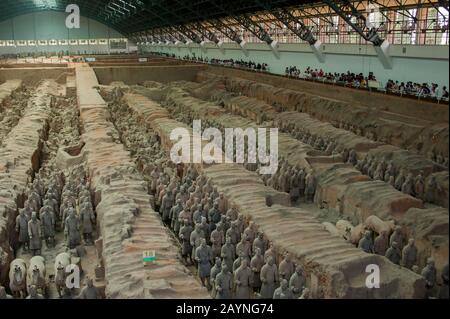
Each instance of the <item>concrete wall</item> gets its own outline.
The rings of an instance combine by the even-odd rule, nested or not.
[[[34,68],[12,68],[0,69],[0,83],[12,79],[18,79],[22,80],[25,85],[35,85],[43,79],[54,79],[58,81],[58,83],[65,83],[67,74],[73,72],[73,69],[60,67],[58,68],[42,68],[38,69]]]
[[[141,83],[147,81],[156,81],[164,83],[183,80],[188,81],[196,81],[197,73],[202,70],[206,70],[207,66],[197,65],[189,65],[187,66],[155,66],[147,67],[143,66],[129,67],[95,67],[93,68],[100,84],[107,85],[114,81],[122,81],[127,84],[131,85]]]
[[[100,39],[104,39],[125,38],[120,33],[94,20],[84,17],[80,18],[80,29],[70,29],[66,28],[65,21],[68,14],[63,12],[44,11],[24,15],[0,22],[0,40],[39,40]],[[109,45],[79,45],[75,46],[69,45],[61,45],[49,46],[15,46],[17,47],[0,46],[0,54],[8,54],[38,52],[46,52],[69,51],[75,53],[109,53]]]
[[[437,83],[441,86],[449,84],[448,70],[449,66],[449,53],[448,46],[430,46],[392,45],[390,52],[393,63],[393,69],[389,70],[384,69],[371,45],[363,45],[325,44],[323,50],[325,57],[325,63],[320,63],[312,52],[309,46],[305,44],[280,44],[280,54],[278,59],[266,44],[248,44],[248,57],[235,43],[227,43],[223,45],[224,50],[220,50],[216,46],[209,44],[203,49],[193,43],[189,47],[184,45],[178,46],[173,45],[167,46],[148,46],[141,49],[147,52],[151,51],[164,52],[181,56],[188,54],[203,57],[223,59],[241,59],[267,63],[272,73],[283,74],[286,67],[295,65],[303,71],[306,67],[321,68],[327,72],[345,72],[349,70],[356,73],[365,73],[374,72],[375,76],[384,84],[389,79],[401,81],[430,82]]]

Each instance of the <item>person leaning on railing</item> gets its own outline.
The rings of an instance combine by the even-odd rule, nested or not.
[[[442,98],[448,99],[449,97],[449,93],[446,86],[443,86],[441,97]]]

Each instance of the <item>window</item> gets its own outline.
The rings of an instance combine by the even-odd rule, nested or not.
[[[448,45],[449,31],[448,26],[449,26],[448,22],[449,16],[449,12],[446,8],[440,7],[439,10],[440,14],[438,16],[438,21],[437,23],[439,28],[437,31],[437,36],[438,40],[436,44],[444,45]]]
[[[436,40],[437,32],[440,29],[438,23],[438,13],[436,9],[434,8],[428,8],[427,13],[426,21],[426,25],[422,32],[426,33],[425,34],[425,44],[430,45],[436,44]]]
[[[417,15],[417,9],[410,9],[408,10],[400,10],[396,12],[395,19],[395,24],[393,32],[394,32],[393,39],[394,44],[417,44],[417,25],[413,18]]]
[[[111,39],[110,44],[110,48],[113,49],[126,49],[127,47],[127,42],[122,40],[123,39]]]
[[[336,15],[331,17],[332,25],[327,23],[326,32],[327,43],[338,43],[339,29],[339,16]]]

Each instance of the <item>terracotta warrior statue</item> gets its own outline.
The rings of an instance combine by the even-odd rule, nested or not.
[[[222,265],[220,257],[216,257],[215,259],[215,263],[211,269],[210,274],[210,282],[212,290],[211,289],[211,294],[212,298],[215,298],[217,293],[216,288],[215,280],[217,276],[221,271],[221,265]]]
[[[402,255],[401,265],[406,268],[411,269],[416,264],[417,256],[417,247],[415,246],[415,242],[413,238],[410,238],[407,245],[403,248]]]
[[[196,249],[200,246],[202,239],[205,239],[205,236],[201,228],[201,224],[196,224],[194,228],[194,229],[190,235],[190,244],[192,247],[192,255],[195,259],[196,253]]]
[[[211,247],[208,246],[205,239],[201,239],[201,243],[199,247],[195,250],[195,258],[197,262],[198,266],[198,274],[203,285],[209,289],[210,289],[209,277],[211,270],[211,264],[213,257]]]
[[[19,243],[23,245],[26,252],[28,250],[29,246],[29,240],[28,225],[29,219],[25,213],[25,209],[20,209],[18,217],[17,215],[15,229],[18,234],[18,239]]]
[[[162,215],[162,218],[165,223],[170,223],[169,217],[170,215],[170,211],[173,205],[174,201],[174,197],[171,190],[169,189],[162,199],[161,204],[160,210]]]
[[[170,212],[169,218],[171,221],[171,229],[177,234],[179,233],[180,225],[179,220],[179,216],[180,214],[183,210],[182,200],[181,199],[177,199],[176,204],[177,205],[173,206]]]
[[[292,260],[291,255],[288,251],[287,253],[286,251],[284,259],[280,262],[279,267],[279,271],[280,279],[283,279],[290,280],[291,277],[295,270],[295,265],[293,261]]]
[[[395,242],[392,242],[391,246],[386,252],[386,253],[385,257],[389,259],[392,263],[397,264],[399,265],[401,260],[401,251],[397,242],[393,241]]]
[[[41,248],[41,224],[39,220],[37,218],[37,212],[33,211],[31,219],[28,223],[28,232],[30,240],[30,242],[29,247],[31,251],[33,256],[36,256],[40,254]]]
[[[228,269],[229,269],[226,263],[223,263],[221,269],[220,273],[216,276],[215,280],[216,298],[217,299],[231,299],[232,295],[231,294],[232,285],[233,285],[232,275]]]
[[[293,299],[294,297],[293,292],[289,289],[289,285],[287,280],[286,279],[282,279],[280,283],[280,287],[275,290],[273,295],[273,299]]]
[[[261,280],[262,284],[260,294],[262,299],[269,299],[273,298],[273,294],[275,290],[275,286],[278,281],[278,270],[276,266],[272,257],[268,257],[266,264],[262,267],[260,275]]]
[[[398,245],[401,250],[403,247],[403,236],[401,232],[401,227],[397,226],[396,226],[393,233],[391,235],[389,241],[389,243],[391,246],[394,241],[397,242]]]
[[[54,247],[55,243],[54,239],[55,235],[55,225],[56,223],[54,215],[47,206],[43,206],[41,210],[40,217],[42,229],[42,233],[47,246],[48,247]]]
[[[224,263],[228,266],[227,268],[230,272],[232,269],[236,254],[235,247],[232,243],[231,238],[227,235],[225,244],[222,247],[221,251],[221,255],[223,262]]]
[[[192,247],[190,243],[190,237],[193,230],[191,223],[188,219],[185,219],[181,221],[181,227],[179,231],[179,237],[181,241],[181,254],[183,259],[184,259],[187,265],[188,261],[191,265],[193,263],[192,256]]]
[[[214,257],[220,257],[222,246],[223,245],[225,241],[225,237],[222,229],[222,225],[219,224],[212,232],[210,237],[210,241],[212,245],[212,252]]]
[[[96,287],[94,286],[93,281],[90,277],[86,278],[86,285],[81,291],[77,299],[101,299],[100,295]]]
[[[80,211],[80,218],[83,228],[83,235],[84,239],[87,244],[92,244],[93,242],[93,238],[92,234],[94,229],[95,221],[95,216],[91,206],[89,204],[91,203],[86,202],[81,206]]]
[[[241,262],[241,264],[234,274],[235,292],[235,299],[250,299],[250,290],[252,283],[252,272],[248,265],[248,260],[244,258]]]
[[[358,248],[362,249],[364,252],[369,253],[373,253],[374,251],[374,246],[372,240],[372,234],[370,231],[366,231],[364,234],[363,238],[359,241]]]
[[[233,221],[231,224],[231,228],[227,230],[226,235],[226,237],[230,237],[232,244],[235,245],[239,242],[240,238],[240,233],[239,233],[237,221]]]
[[[259,248],[255,248],[253,253],[255,253],[250,262],[250,266],[252,273],[253,278],[252,281],[252,285],[254,292],[259,291],[259,290],[261,286],[261,282],[260,273],[262,268],[264,264],[264,258]]]
[[[247,235],[244,233],[241,238],[241,240],[236,246],[236,253],[237,255],[241,255],[249,259],[249,261],[252,255],[252,251],[251,253],[252,246],[249,240]]]
[[[385,256],[387,250],[389,246],[389,239],[386,231],[384,230],[375,238],[374,245],[374,253],[383,256]]]
[[[70,208],[68,217],[65,219],[64,234],[66,238],[69,249],[73,249],[79,245],[80,245],[81,241],[80,227],[80,223],[79,219],[76,215],[74,210]]]
[[[426,287],[431,290],[434,286],[436,282],[437,275],[437,271],[435,267],[435,262],[433,258],[428,258],[427,261],[426,265],[422,271],[421,274],[423,278],[424,278],[426,282]]]
[[[297,266],[295,271],[290,278],[289,283],[289,287],[293,293],[295,298],[299,298],[302,293],[306,283],[306,279],[303,273],[303,268],[302,270],[301,266]]]
[[[227,211],[226,216],[228,217],[233,221],[237,220],[239,212],[238,211],[235,205],[234,205]]]

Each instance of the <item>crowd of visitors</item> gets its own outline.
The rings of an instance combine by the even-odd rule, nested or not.
[[[372,71],[367,75],[360,73],[354,73],[348,70],[346,73],[330,72],[326,72],[322,69],[317,69],[308,67],[302,72],[297,66],[291,66],[285,68],[285,76],[292,78],[321,81],[327,83],[342,85],[349,87],[380,91],[393,94],[398,94],[402,96],[412,96],[420,98],[428,98],[442,100],[448,100],[449,96],[448,88],[444,85],[441,90],[438,84],[434,83],[430,84],[426,83],[416,83],[411,81],[405,82],[396,81],[389,79],[383,87]],[[219,65],[230,67],[247,69],[262,72],[269,72],[269,66],[265,63],[258,63],[251,61],[228,59],[229,60],[213,59],[186,55],[181,59],[189,61]],[[174,58],[179,58],[174,54],[169,54],[156,52],[152,52],[152,54]]]
[[[346,73],[340,73],[324,72],[323,69],[312,69],[311,67],[307,67],[303,73],[295,66],[291,67],[287,67],[285,71],[285,75],[289,77],[295,77],[307,79],[319,79],[326,80],[332,82],[336,82],[345,83],[345,85],[359,88],[360,87],[364,87],[368,85],[369,81],[377,81],[376,78],[371,71],[368,76],[365,77],[362,73],[356,74],[349,71]]]
[[[349,87],[369,89],[377,89],[377,90],[395,94],[416,96],[423,98],[430,98],[449,99],[449,93],[446,86],[443,86],[441,91],[438,84],[434,83],[430,85],[427,83],[413,83],[412,81],[404,82],[394,81],[389,79],[384,87],[381,87],[373,72],[369,72],[368,76],[364,76],[363,73],[356,74],[349,71],[345,73],[330,72],[326,72],[322,69],[314,69],[308,66],[303,72],[295,66],[286,67],[285,74],[288,77],[303,79],[307,79],[318,80],[331,83],[341,84]]]
[[[385,89],[389,92],[397,93],[403,95],[414,95],[422,97],[443,98],[449,99],[449,93],[446,86],[443,86],[441,91],[438,84],[434,83],[430,85],[427,83],[413,83],[412,81],[408,81],[407,83],[398,81],[388,80]]]
[[[178,57],[174,54],[161,53],[157,52],[151,52],[152,54],[162,56],[168,57],[176,59],[180,59],[187,61],[195,62],[200,63],[204,63],[218,65],[236,68],[240,68],[245,69],[262,72],[268,72],[269,68],[268,64],[264,63],[259,63],[252,61],[246,61],[242,59],[239,60],[229,59],[224,60],[220,59],[210,59],[207,57],[198,57],[194,55],[186,55],[182,57]]]
[[[242,68],[257,71],[264,72],[268,71],[268,65],[265,63],[257,63],[253,61],[247,61],[240,59],[241,60],[228,59],[224,60],[220,59],[209,59],[208,57],[202,58],[204,57],[199,57],[187,55],[183,57],[183,60],[198,62],[202,63],[206,63],[225,66],[237,68]]]

